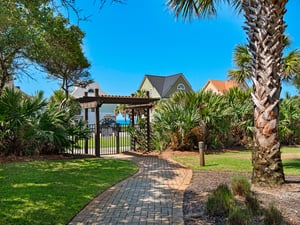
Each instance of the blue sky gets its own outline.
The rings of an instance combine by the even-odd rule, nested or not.
[[[86,33],[83,49],[92,66],[90,70],[93,79],[98,82],[104,91],[112,95],[129,95],[137,90],[145,74],[158,75],[170,75],[183,72],[195,91],[200,90],[209,79],[225,80],[227,71],[233,67],[232,57],[234,47],[238,44],[246,42],[246,35],[243,29],[243,16],[235,13],[231,8],[224,6],[218,8],[218,17],[207,19],[188,21],[176,20],[171,12],[164,6],[165,0],[148,1],[136,0],[127,0],[127,4],[107,4],[103,9],[99,11],[99,2],[93,0],[77,1],[78,7],[82,9],[81,16],[90,15],[88,22],[80,22],[80,27]],[[290,49],[300,48],[300,31],[298,22],[300,18],[299,12],[300,4],[295,0],[290,0],[288,4],[285,19],[288,25],[286,32],[294,42]],[[15,84],[21,86],[21,89],[30,94],[34,94],[37,90],[44,90],[46,98],[50,96],[54,90],[58,89],[57,81],[46,80],[39,75],[35,75],[38,79],[32,80],[24,78]],[[293,87],[285,85],[283,92],[297,93]]]

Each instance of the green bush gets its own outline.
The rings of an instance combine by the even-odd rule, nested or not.
[[[0,155],[13,155],[20,156],[38,154],[56,154],[60,152],[64,149],[77,143],[78,140],[89,136],[90,131],[84,121],[76,122],[76,118],[74,114],[78,107],[78,103],[71,103],[61,108],[61,101],[56,102],[52,101],[48,102],[43,96],[43,92],[39,92],[34,96],[30,97],[20,92],[13,89],[5,88],[0,97]]]
[[[235,207],[232,211],[231,209],[229,214],[228,221],[228,225],[248,225],[252,224],[252,217],[250,212],[245,209],[243,209]]]
[[[284,223],[284,219],[280,211],[272,204],[267,208],[265,209],[264,214],[264,225],[283,225]]]
[[[234,198],[227,184],[222,184],[217,187],[217,188],[208,199],[205,206],[206,211],[208,215],[215,216],[220,216],[225,217],[229,215],[230,210],[235,204]]]
[[[244,196],[244,197],[248,195],[251,191],[251,185],[247,178],[243,176],[238,175],[231,177],[231,184],[230,182],[232,193],[235,195]]]

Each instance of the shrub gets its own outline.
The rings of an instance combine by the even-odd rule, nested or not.
[[[220,216],[224,217],[229,215],[229,212],[230,208],[234,206],[235,202],[232,194],[227,184],[222,184],[217,187],[217,188],[208,199],[205,206],[206,211],[209,215],[214,216]]]
[[[235,207],[232,211],[231,209],[229,214],[228,221],[228,225],[248,225],[252,224],[252,217],[250,212],[244,209],[239,208]]]
[[[231,179],[231,189],[233,194],[235,195],[244,196],[244,197],[248,195],[251,191],[251,185],[247,178],[243,176],[233,176]]]
[[[258,212],[260,208],[260,205],[258,199],[252,194],[250,193],[246,195],[245,199],[245,203],[248,209],[249,210],[250,210],[253,215],[256,215]]]
[[[272,204],[267,208],[265,209],[264,214],[264,224],[267,225],[281,225],[285,222],[284,221],[283,217],[280,211]]]

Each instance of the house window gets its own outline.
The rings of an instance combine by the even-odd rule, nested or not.
[[[185,89],[185,85],[183,83],[179,83],[177,86],[177,90],[179,90],[184,91]]]
[[[94,93],[94,89],[90,89],[89,88],[88,93]]]
[[[149,97],[152,97],[153,91],[151,87],[149,90]]]

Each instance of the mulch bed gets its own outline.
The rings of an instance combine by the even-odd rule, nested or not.
[[[62,154],[57,154],[53,155],[43,155],[25,156],[13,156],[15,155],[9,156],[0,156],[0,163],[17,162],[29,162],[39,160],[56,160],[73,159],[90,158],[94,157],[92,158],[96,157],[92,155],[80,155]]]
[[[231,176],[235,174],[231,172],[209,171],[193,171],[193,176],[190,184],[186,190],[184,195],[183,212],[185,225],[223,225],[227,224],[227,220],[224,218],[209,217],[205,212],[205,203],[210,193],[220,184],[225,183],[229,184]],[[253,187],[252,189],[263,206],[267,206],[272,203],[281,211],[287,222],[287,224],[293,225],[300,224],[300,176],[286,176],[287,183],[280,188],[270,189],[271,188]],[[253,224],[258,225],[263,224],[262,218],[255,218]],[[250,174],[243,174],[247,177],[250,178]]]

